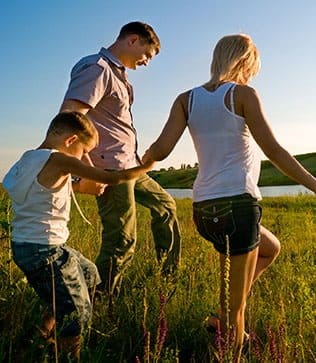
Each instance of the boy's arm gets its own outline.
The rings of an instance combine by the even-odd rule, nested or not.
[[[58,152],[51,155],[48,166],[55,171],[59,170],[59,177],[61,177],[70,174],[86,179],[105,184],[110,184],[112,185],[122,183],[127,181],[138,177],[143,174],[152,169],[154,163],[151,161],[130,169],[114,171],[105,171],[101,168],[97,168],[87,165],[80,160],[62,153]]]

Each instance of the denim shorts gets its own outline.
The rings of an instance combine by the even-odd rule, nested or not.
[[[260,223],[262,210],[257,201],[248,194],[244,194],[235,196],[202,201],[193,203],[193,219],[199,234],[207,240],[213,243],[216,250],[222,254],[239,255],[246,253],[254,249],[259,245],[260,233]]]
[[[75,336],[81,334],[82,330],[87,327],[91,317],[92,309],[89,292],[101,281],[95,264],[86,258],[80,253],[70,247],[64,245],[58,246],[53,246],[28,243],[18,243],[12,242],[12,246],[13,258],[18,267],[24,272],[29,282],[43,302],[47,304],[51,311],[53,310],[53,303],[55,303],[57,325],[61,335],[66,336]]]

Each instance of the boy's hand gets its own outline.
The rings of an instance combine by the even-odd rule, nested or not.
[[[73,183],[73,187],[74,191],[86,194],[89,194],[98,196],[102,195],[107,185],[107,184],[98,183],[90,180],[85,179],[81,179],[78,183],[74,184]]]

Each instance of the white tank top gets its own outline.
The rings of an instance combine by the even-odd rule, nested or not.
[[[71,192],[72,188],[70,175],[64,186],[57,190],[48,189],[41,185],[37,180],[37,176],[44,166],[52,153],[57,151],[55,150],[43,149],[27,151],[15,165],[10,170],[4,179],[3,184],[12,200],[14,215],[12,222],[13,229],[12,240],[19,243],[27,242],[48,245],[59,245],[65,243],[69,235],[67,224],[69,219],[71,203]]]
[[[233,104],[233,96],[234,83],[225,83],[219,87],[213,92],[208,91],[202,86],[193,89],[190,93],[188,127],[194,143],[198,158],[199,166],[198,174],[193,187],[193,200],[196,202],[211,199],[232,196],[247,193],[251,194],[255,199],[261,199],[261,195],[257,185],[260,173],[260,168],[261,162],[258,150],[243,117],[235,114]],[[231,89],[231,111],[225,106],[225,95]]]

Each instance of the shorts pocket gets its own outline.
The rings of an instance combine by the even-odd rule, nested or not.
[[[224,204],[214,204],[202,209],[200,212],[200,221],[198,230],[201,235],[208,240],[214,243],[221,244],[226,244],[226,236],[231,236],[235,232],[236,228],[233,214],[232,209],[232,204],[229,202]]]

